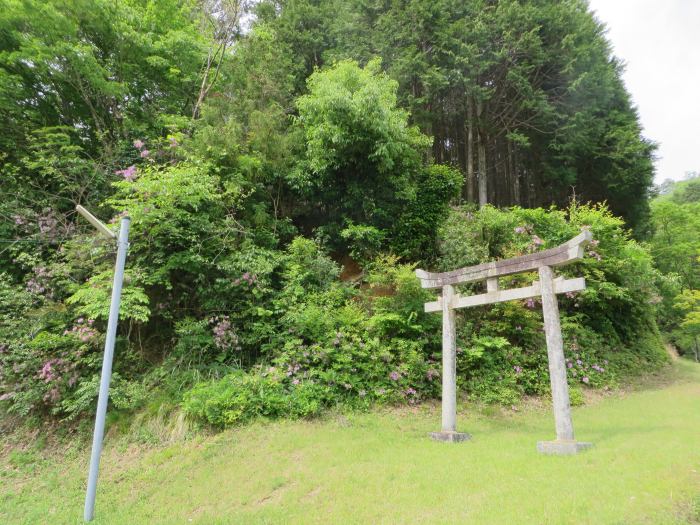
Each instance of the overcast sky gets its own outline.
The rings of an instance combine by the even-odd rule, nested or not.
[[[683,178],[686,171],[700,171],[700,0],[589,0],[591,8],[608,29],[607,35],[613,46],[615,55],[626,63],[624,81],[639,111],[645,136],[659,143],[656,166],[656,183],[671,177],[676,180]]]

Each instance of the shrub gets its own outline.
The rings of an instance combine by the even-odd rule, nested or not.
[[[386,237],[386,232],[373,226],[350,224],[340,232],[340,236],[344,239],[348,246],[350,255],[359,263],[363,266],[370,262],[379,254]]]
[[[556,271],[566,276],[583,275],[588,287],[582,293],[559,296],[560,309],[570,383],[593,387],[614,385],[621,375],[642,373],[662,366],[666,361],[655,324],[654,283],[660,281],[647,250],[632,239],[619,220],[604,207],[573,204],[566,210],[521,209],[499,210],[488,206],[478,210],[467,208],[454,208],[440,230],[440,258],[436,264],[443,271],[496,259],[515,256],[555,246],[576,235],[582,227],[589,227],[595,237],[583,261]],[[459,347],[465,349],[458,359],[461,379],[473,395],[490,400],[508,402],[515,393],[540,394],[549,391],[549,382],[541,313],[537,299],[472,308],[458,314]],[[537,277],[524,274],[501,279],[509,287],[523,286]],[[475,285],[462,288],[476,290]]]
[[[199,384],[184,395],[183,408],[188,415],[216,427],[222,428],[249,421],[259,417],[273,418],[282,416],[291,417],[305,417],[315,415],[327,404],[329,396],[328,389],[322,386],[307,382],[296,385],[291,385],[283,379],[283,374],[277,369],[273,367],[265,369],[259,367],[249,372],[237,371],[217,380]]]
[[[189,415],[215,426],[229,426],[257,417],[307,417],[333,405],[365,407],[373,403],[415,402],[435,396],[439,388],[439,365],[432,355],[435,347],[430,341],[439,341],[439,332],[433,331],[426,339],[424,326],[439,327],[439,320],[414,309],[425,300],[425,294],[412,272],[412,266],[398,264],[395,258],[382,258],[373,263],[371,273],[371,288],[359,295],[340,283],[328,281],[324,290],[316,283],[315,291],[304,296],[296,294],[298,279],[308,280],[316,265],[294,265],[283,274],[289,279],[281,292],[291,298],[283,315],[277,340],[278,346],[268,350],[269,365],[238,372],[219,380],[199,384],[186,394],[184,405]],[[267,394],[264,400],[258,393],[264,390]],[[390,294],[377,293],[381,290],[391,290]],[[311,249],[313,243],[303,245]]]
[[[171,239],[159,239],[152,251],[138,239],[132,256],[136,278],[125,309],[131,328],[150,335],[147,356],[142,346],[119,339],[112,401],[117,410],[133,410],[145,404],[148,396],[181,402],[188,416],[219,428],[239,424],[258,417],[308,417],[336,405],[363,407],[386,403],[412,403],[439,396],[441,367],[440,314],[425,314],[423,305],[435,294],[422,288],[414,273],[415,264],[403,264],[397,255],[380,255],[365,263],[362,281],[350,283],[339,280],[340,269],[318,241],[295,237],[284,250],[261,246],[251,237],[200,249],[177,239],[201,236],[211,230],[205,222],[170,225]],[[573,205],[568,210],[511,210],[454,208],[439,231],[436,267],[445,270],[528,253],[558,245],[588,226],[596,238],[581,262],[556,270],[564,276],[585,275],[588,288],[581,293],[558,296],[570,385],[580,388],[610,387],[627,376],[655,369],[667,362],[654,321],[656,283],[662,283],[645,248],[634,241],[605,207]],[[83,267],[67,264],[78,253],[69,248],[60,260],[23,289],[6,276],[0,278],[0,298],[7,301],[0,333],[7,342],[0,349],[0,394],[5,408],[19,414],[40,413],[73,418],[92,411],[101,359],[104,298],[87,284],[75,291],[71,267],[81,283],[90,277]],[[549,393],[547,355],[538,300],[507,302],[458,312],[458,384],[472,397],[491,403],[513,404],[522,396]],[[184,171],[143,173],[145,189],[156,180],[186,178],[183,188],[166,191],[162,203],[182,192],[183,220],[211,202],[209,213],[220,213],[217,196],[198,201],[199,183],[215,192],[217,177],[203,177],[192,189]],[[348,236],[367,258],[377,248],[375,228],[356,226]],[[528,285],[536,276],[525,274],[501,279],[502,288]],[[121,198],[132,199],[130,206],[147,206],[147,200],[125,190]],[[56,300],[32,292],[33,284],[53,291]],[[137,269],[163,263],[157,278]],[[207,275],[199,276],[194,270],[204,256]],[[460,286],[461,293],[477,293],[479,285]],[[99,246],[95,253],[106,261],[110,252]],[[93,312],[98,319],[91,322],[77,312]],[[55,301],[74,295],[69,308]]]
[[[435,260],[438,229],[449,213],[449,202],[458,197],[463,183],[462,173],[458,170],[446,165],[435,164],[426,167],[418,173],[413,191],[405,196],[401,214],[394,222],[391,238],[391,245],[394,252],[409,260],[433,262]]]
[[[250,420],[258,416],[277,416],[282,412],[286,399],[283,386],[279,380],[260,374],[247,374],[242,371],[238,371],[213,382],[199,384],[184,395],[183,408],[187,413],[204,420],[215,426],[222,427]]]

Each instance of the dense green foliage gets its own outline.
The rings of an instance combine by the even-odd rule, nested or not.
[[[700,360],[700,179],[696,176],[672,185],[665,194],[658,196],[651,204],[654,235],[650,241],[651,252],[659,269],[667,275],[665,283],[661,288],[661,306],[659,310],[659,321],[664,330],[670,334],[670,339],[681,352],[694,355],[696,362]]]
[[[0,173],[3,195],[17,195],[0,203],[0,410],[26,417],[80,418],[94,407],[110,295],[114,248],[74,214],[75,204],[83,204],[115,229],[124,213],[133,219],[111,396],[115,408],[131,412],[155,401],[220,427],[262,416],[307,417],[333,405],[365,407],[375,403],[411,403],[439,396],[439,316],[424,314],[422,304],[432,296],[419,287],[414,267],[448,269],[526,253],[559,244],[588,226],[597,238],[585,261],[565,272],[584,272],[590,288],[561,302],[572,385],[601,388],[664,363],[655,314],[666,328],[695,334],[697,301],[679,288],[697,289],[697,234],[687,228],[697,217],[694,185],[670,206],[655,202],[652,221],[647,217],[652,147],[643,137],[601,28],[581,1],[561,2],[353,2],[302,0],[256,2],[242,31],[240,2],[154,0],[111,2],[5,0],[0,18],[0,113],[7,124],[0,131]],[[537,304],[517,302],[471,311],[459,319],[459,379],[468,394],[493,402],[514,403],[523,395],[547,393],[547,369]],[[630,236],[651,233],[650,251]],[[532,276],[520,276],[506,284],[525,284]]]
[[[462,197],[482,204],[538,206],[554,203],[564,207],[573,191],[585,200],[608,201],[613,211],[641,233],[647,230],[648,198],[653,172],[651,161],[654,145],[641,137],[637,116],[620,79],[621,64],[612,56],[601,25],[589,14],[585,0],[561,2],[501,0],[497,1],[415,0],[345,2],[341,0],[265,0],[256,6],[262,25],[276,34],[279,44],[306,67],[287,71],[295,75],[293,90],[300,93],[304,79],[314,69],[349,57],[367,63],[379,56],[388,75],[398,82],[398,97],[422,131],[433,137],[431,153],[437,162],[455,165],[466,175]]]
[[[480,210],[456,209],[444,224],[440,236],[443,269],[475,264],[496,258],[511,257],[558,245],[575,235],[582,228],[590,228],[595,239],[582,263],[561,270],[563,275],[583,275],[586,279],[587,289],[579,294],[567,294],[559,299],[570,382],[600,386],[613,384],[623,375],[657,366],[666,360],[659,352],[660,344],[651,303],[656,290],[654,284],[659,277],[646,250],[631,239],[622,229],[622,222],[606,209],[572,204],[567,211],[515,208],[504,212],[488,206]],[[471,309],[458,326],[458,332],[463,341],[463,352],[458,358],[458,369],[463,371],[468,389],[500,401],[515,400],[522,394],[545,393],[548,388],[547,362],[542,353],[543,343],[541,314],[536,299],[520,302],[511,302]],[[536,276],[528,274],[502,279],[504,288],[530,283]]]

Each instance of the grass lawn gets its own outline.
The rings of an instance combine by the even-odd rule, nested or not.
[[[431,442],[425,434],[439,428],[439,406],[329,417],[321,421],[262,423],[165,447],[147,448],[108,442],[101,466],[95,524],[363,523],[637,524],[700,523],[700,366],[678,360],[672,382],[621,395],[615,394],[573,411],[578,439],[594,442],[595,448],[575,457],[546,457],[535,452],[535,441],[553,438],[553,422],[549,409],[533,407],[516,412],[462,405],[458,427],[473,434],[472,442],[453,444]],[[59,458],[42,459],[39,453],[13,452],[0,460],[0,524],[81,523],[88,447],[72,447]]]

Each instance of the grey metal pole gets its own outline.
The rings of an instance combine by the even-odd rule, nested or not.
[[[94,516],[94,510],[98,472],[103,439],[106,413],[107,408],[115,342],[124,272],[126,255],[128,247],[128,237],[130,222],[128,217],[121,218],[119,235],[117,243],[118,248],[115,269],[105,347],[101,377],[90,464],[87,489],[84,510],[84,521],[91,521]]]

